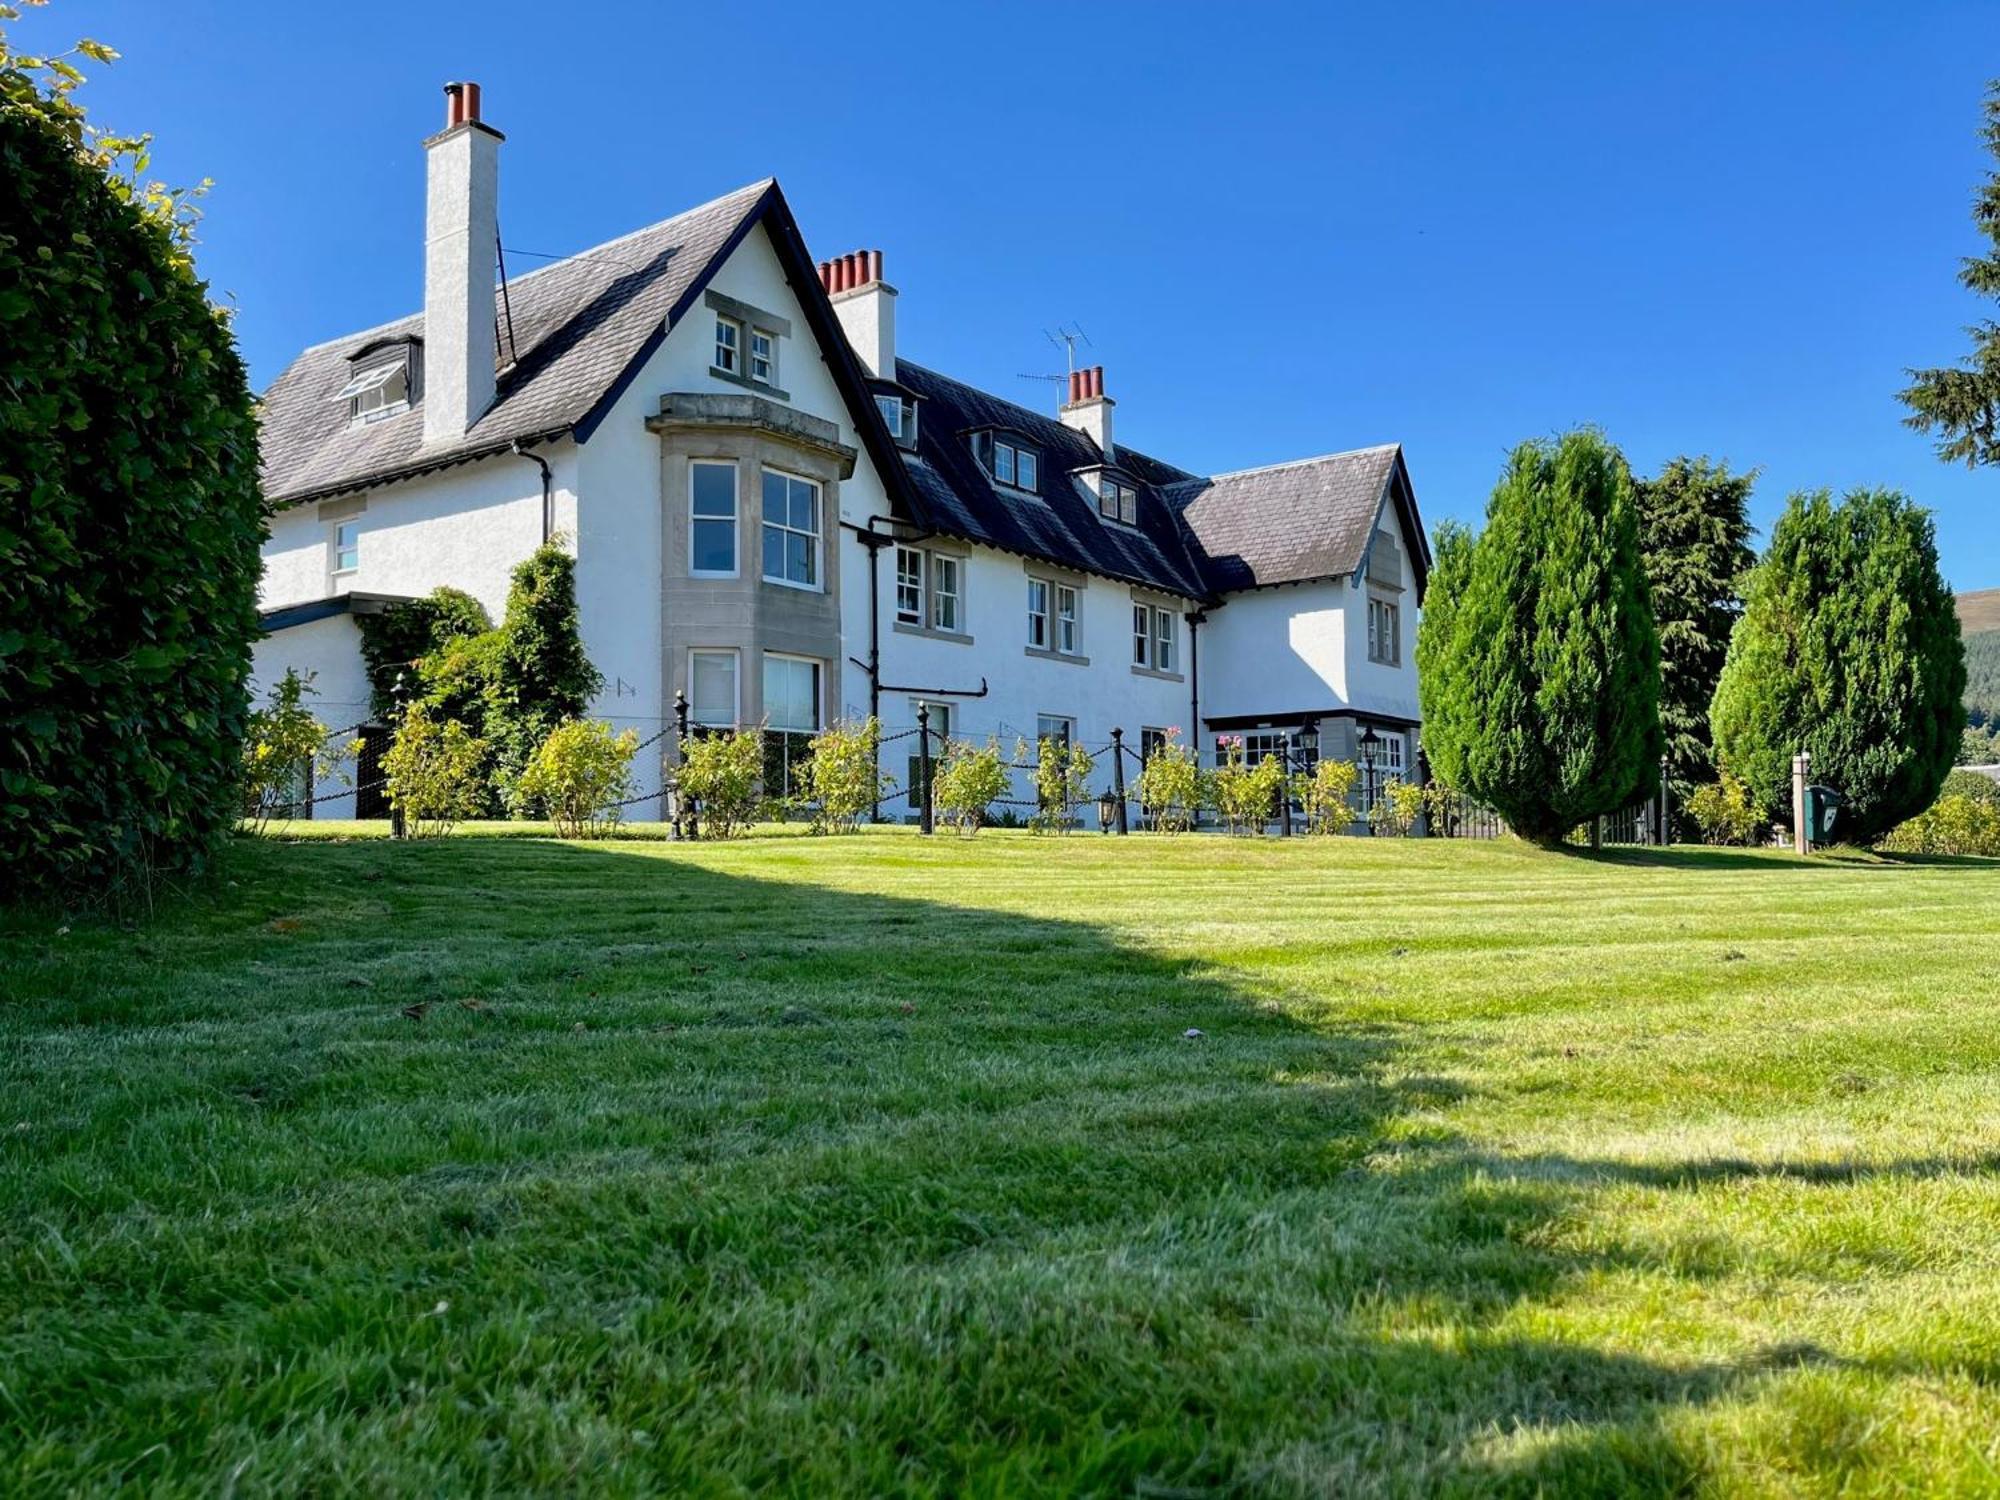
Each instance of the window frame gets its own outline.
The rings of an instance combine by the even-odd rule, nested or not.
[[[928,569],[925,552],[918,548],[897,544],[896,549],[896,562],[894,608],[894,617],[899,622],[912,625],[921,625],[926,618],[927,584]],[[906,576],[904,566],[905,558],[914,559],[916,565],[913,585]],[[904,603],[905,589],[914,587],[915,603],[907,608]]]
[[[824,545],[825,510],[824,487],[818,480],[769,465],[760,467],[760,573],[763,582],[808,592],[822,593],[826,591]],[[764,544],[774,529],[786,537],[803,536],[810,540],[810,582],[770,574],[766,568]],[[789,517],[790,484],[806,485],[812,496],[812,531],[803,532],[792,526]],[[784,480],[788,486],[786,520],[774,522],[768,508],[767,482],[773,476]],[[789,558],[790,548],[784,548],[785,558]]]
[[[1080,636],[1080,590],[1074,585],[1057,582],[1054,586],[1055,651],[1062,656],[1082,656]]]
[[[1100,475],[1098,482],[1098,511],[1102,519],[1136,527],[1138,495],[1136,488],[1126,484],[1111,475]]]
[[[767,386],[776,386],[776,375],[778,336],[772,330],[752,325],[746,331],[746,353],[744,374],[752,381]],[[764,346],[763,355],[757,353],[760,339]],[[764,368],[761,374],[758,370],[760,360]]]
[[[730,647],[690,647],[687,653],[687,687],[690,726],[706,729],[734,729],[740,726],[742,718],[742,689],[740,665],[741,649]],[[724,658],[730,666],[731,699],[728,721],[716,723],[702,718],[697,689],[696,658]]]
[[[1047,651],[1052,649],[1053,629],[1053,584],[1048,580],[1030,575],[1028,579],[1028,645],[1031,649]],[[1038,590],[1040,595],[1040,608],[1035,607]],[[1037,639],[1036,625],[1040,625],[1040,638]]]
[[[1152,665],[1153,636],[1152,629],[1152,606],[1140,601],[1134,601],[1132,638],[1134,646],[1133,665],[1151,670]]]
[[[942,553],[929,553],[927,562],[929,599],[928,618],[932,629],[953,634],[961,633],[963,617],[963,559],[955,555]],[[942,617],[941,602],[950,600],[952,619],[947,623]],[[951,575],[952,587],[948,589],[941,587],[941,576],[947,572]]]
[[[745,330],[746,324],[740,319],[717,312],[712,349],[712,369],[728,375],[743,377]],[[732,336],[724,338],[725,330]]]
[[[1154,670],[1164,673],[1174,673],[1177,669],[1177,640],[1179,624],[1179,612],[1152,605],[1154,655],[1152,665]]]
[[[825,662],[817,658],[791,653],[765,650],[762,654],[763,724],[767,732],[790,734],[818,734],[824,727]],[[811,724],[805,726],[773,723],[770,687],[770,670],[774,662],[806,666],[811,672]]]
[[[1040,742],[1046,738],[1060,738],[1066,748],[1076,745],[1076,718],[1072,715],[1042,713],[1037,711],[1036,742],[1038,752]],[[1058,735],[1049,735],[1044,732],[1044,726],[1051,724],[1060,725],[1062,732]]]
[[[1367,659],[1372,663],[1393,667],[1401,667],[1400,608],[1398,603],[1371,594],[1367,601]],[[1386,632],[1387,642],[1382,639]]]
[[[691,457],[688,462],[688,573],[691,578],[736,579],[741,577],[741,529],[742,503],[740,477],[742,466],[733,458]],[[700,468],[727,468],[731,477],[731,510],[727,517],[700,514],[695,510],[697,489],[694,472]],[[731,565],[727,570],[704,569],[696,566],[698,551],[695,540],[697,527],[704,524],[714,525],[726,519],[730,533]]]
[[[337,580],[359,572],[360,557],[361,517],[357,515],[332,521],[329,541],[330,575]],[[352,541],[344,547],[341,533],[352,530]],[[343,565],[342,559],[343,553],[351,553],[352,560]]]

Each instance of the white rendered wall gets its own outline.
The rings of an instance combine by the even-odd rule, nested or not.
[[[1400,594],[1382,590],[1382,597],[1393,599],[1400,608],[1400,662],[1392,666],[1367,659],[1367,608],[1368,586],[1364,583],[1348,590],[1349,683],[1354,707],[1415,720],[1420,717],[1414,647],[1419,616],[1414,566],[1412,561],[1413,539],[1406,535],[1392,504],[1378,517],[1377,528],[1396,535],[1400,560]]]
[[[1201,712],[1207,718],[1306,712],[1344,706],[1349,702],[1350,663],[1349,588],[1342,580],[1275,587],[1231,594],[1200,629]],[[1365,654],[1365,636],[1357,650]]]
[[[343,752],[354,736],[347,731],[368,718],[369,690],[359,651],[359,632],[352,615],[340,614],[277,632],[257,642],[253,650],[251,690],[253,704],[260,707],[289,668],[312,678],[313,694],[305,699],[305,706],[336,735],[329,745],[329,754]],[[314,806],[313,816],[320,818],[353,818],[355,801],[351,793]],[[339,781],[322,779],[315,786],[316,796],[340,789]],[[352,778],[352,759],[344,766]]]

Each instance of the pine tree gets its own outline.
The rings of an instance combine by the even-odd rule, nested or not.
[[[1433,559],[1414,646],[1425,751],[1433,775],[1449,787],[1463,787],[1463,750],[1467,735],[1458,710],[1466,700],[1458,674],[1458,657],[1452,649],[1458,603],[1468,583],[1476,537],[1465,525],[1447,519],[1436,528],[1433,538]]]
[[[1741,581],[1755,561],[1747,509],[1755,474],[1731,474],[1725,465],[1683,456],[1671,460],[1655,478],[1635,480],[1642,549],[1661,651],[1661,719],[1667,742],[1668,776],[1679,798],[1715,776],[1708,712],[1726,655],[1730,633],[1742,610]]]
[[[1812,754],[1811,777],[1845,794],[1838,828],[1843,839],[1866,843],[1931,804],[1961,745],[1965,667],[1954,601],[1940,573],[1930,514],[1895,492],[1861,489],[1836,505],[1827,492],[1794,495],[1752,577],[1711,710],[1716,749],[1722,766],[1744,782],[1767,815],[1789,817],[1791,758],[1800,749]]]
[[[1956,366],[1908,370],[1912,383],[1898,395],[1912,410],[1905,423],[1918,431],[1938,434],[1937,451],[1941,459],[1973,467],[2000,463],[2000,323],[1988,318],[1967,328],[1973,344],[1967,363]],[[1957,279],[1978,296],[2000,299],[2000,172],[1989,173],[1974,199],[1973,220],[1994,247],[1988,254],[1963,259]],[[2000,159],[2000,81],[1990,85],[1983,105],[1984,121],[1981,135],[1989,154]]]
[[[1582,429],[1551,443],[1527,442],[1514,451],[1489,504],[1484,532],[1443,568],[1443,598],[1434,572],[1419,649],[1434,675],[1425,688],[1425,742],[1443,780],[1495,807],[1518,834],[1542,842],[1557,842],[1579,823],[1630,804],[1656,787],[1662,739],[1658,713],[1659,650],[1641,558],[1632,476],[1618,451],[1595,432]]]

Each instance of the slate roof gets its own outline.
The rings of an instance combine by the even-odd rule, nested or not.
[[[1363,566],[1385,498],[1401,506],[1421,590],[1429,555],[1398,444],[1392,444],[1168,484],[1161,495],[1179,515],[1201,557],[1202,573],[1215,593],[1351,575]]]
[[[495,294],[502,329],[496,401],[461,439],[425,447],[418,408],[364,426],[350,427],[348,404],[335,398],[351,375],[348,357],[371,343],[423,332],[422,313],[309,348],[293,361],[265,393],[262,414],[263,487],[267,504],[275,508],[491,453],[516,441],[551,437],[585,421],[668,317],[736,242],[777,187],[767,179],[560,262],[508,280],[507,296],[518,363],[508,359],[506,309]]]
[[[1104,459],[1094,440],[1054,418],[998,398],[906,360],[898,360],[899,384],[920,398],[917,450],[905,456],[905,467],[931,524],[938,530],[1025,556],[1190,597],[1204,597],[1209,591],[1170,509],[1142,500],[1136,528],[1102,520],[1097,514],[1095,493],[1082,487],[1072,472],[1101,465]],[[1016,433],[1038,451],[1038,492],[1032,496],[995,483],[972,454],[967,432],[1000,427]],[[1115,464],[1149,489],[1192,476],[1120,445]]]
[[[901,388],[920,397],[919,444],[913,453],[896,447],[872,402],[776,182],[768,179],[508,282],[506,303],[495,293],[502,334],[495,403],[461,439],[425,446],[420,408],[355,428],[338,393],[353,373],[349,357],[368,347],[423,334],[422,313],[310,347],[264,393],[261,418],[264,495],[272,509],[353,491],[571,432],[583,440],[751,226],[763,221],[896,509],[922,526],[1035,559],[1200,600],[1245,588],[1348,575],[1360,571],[1384,497],[1401,506],[1421,592],[1429,557],[1399,448],[1394,445],[1204,478],[1120,444],[1114,463],[1141,491],[1137,526],[1104,520],[1077,474],[1104,463],[1095,441],[1059,421],[903,359],[896,382],[873,382],[877,389]],[[1038,448],[1040,491],[1032,496],[995,484],[973,456],[965,434],[981,428],[1009,428]],[[512,354],[504,330],[511,315]]]

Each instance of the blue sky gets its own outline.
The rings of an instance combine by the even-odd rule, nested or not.
[[[1795,488],[1892,485],[1935,509],[1947,576],[1958,589],[2000,586],[2000,473],[1945,467],[1898,419],[1903,367],[1957,359],[1964,325],[1991,310],[1955,285],[1957,258],[1982,249],[1966,210],[1987,161],[1976,138],[1984,78],[2000,71],[2000,6],[1981,4],[1244,6],[542,3],[345,6],[60,0],[15,27],[24,45],[95,35],[125,54],[84,93],[100,123],[155,132],[159,176],[213,179],[199,261],[219,293],[237,302],[240,340],[261,387],[298,347],[416,309],[421,299],[422,137],[438,127],[444,79],[479,80],[488,120],[504,131],[501,226],[520,270],[775,173],[819,256],[878,246],[899,289],[902,353],[1034,405],[1052,388],[1016,377],[1062,367],[1042,330],[1073,321],[1089,331],[1126,441],[1192,468],[1217,471],[1392,440],[1403,442],[1426,517],[1477,519],[1509,445],[1585,421],[1601,425],[1643,472],[1683,450],[1762,469],[1754,512],[1764,526]]]

